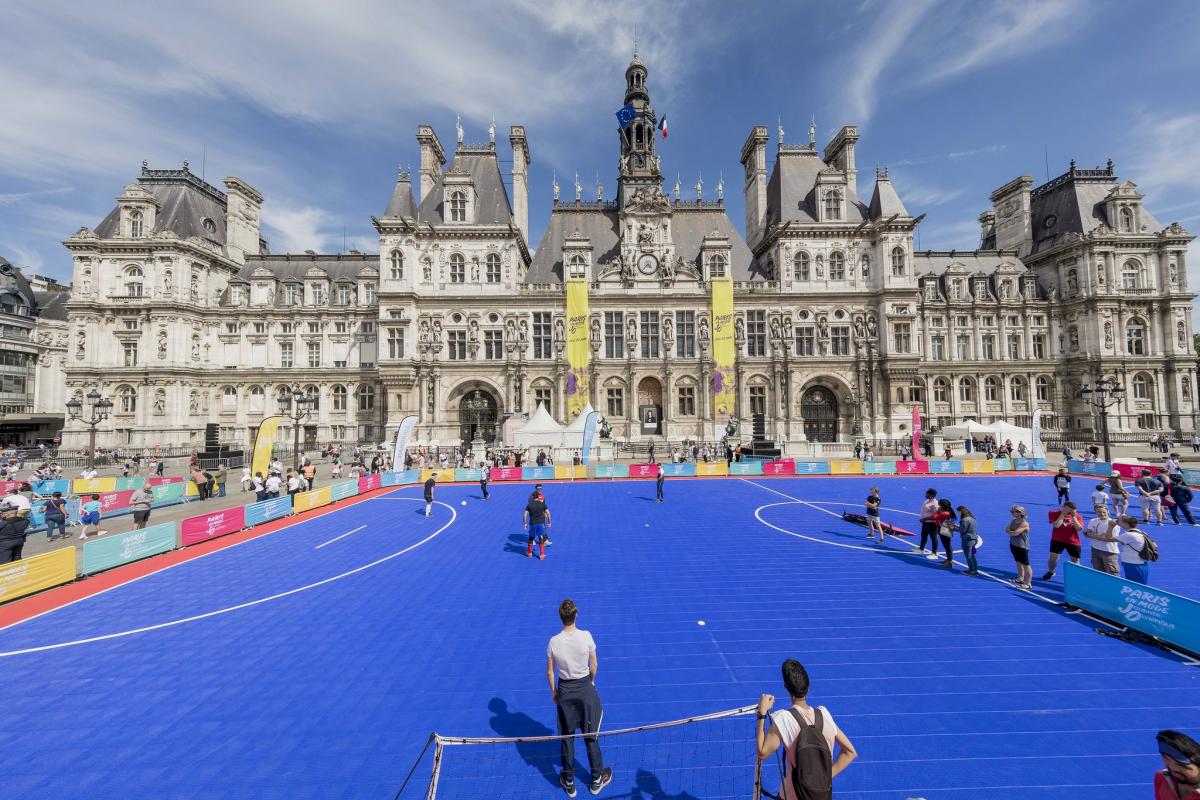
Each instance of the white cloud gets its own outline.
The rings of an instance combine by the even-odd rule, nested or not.
[[[909,210],[915,214],[927,207],[943,205],[952,202],[966,193],[966,188],[950,189],[913,182],[903,191],[901,198]]]
[[[262,217],[263,223],[274,235],[270,236],[273,252],[303,252],[310,249],[320,253],[340,251],[342,233],[335,218],[325,210],[314,207],[292,208],[277,202],[263,206]]]
[[[883,73],[893,60],[908,44],[913,31],[933,6],[933,0],[911,0],[876,10],[880,15],[871,30],[864,36],[862,46],[854,53],[847,68],[850,78],[846,86],[849,106],[847,118],[864,123],[872,116],[878,93],[878,84]]]
[[[1134,130],[1131,151],[1140,154],[1131,167],[1130,174],[1136,176],[1136,182],[1144,193],[1160,192],[1169,197],[1184,191],[1190,200],[1194,195],[1196,186],[1200,184],[1200,149],[1195,146],[1200,137],[1200,112],[1170,116],[1147,114],[1142,116]],[[1175,208],[1188,207],[1181,204]]]

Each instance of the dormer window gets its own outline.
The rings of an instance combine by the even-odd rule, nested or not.
[[[312,283],[310,286],[310,296],[314,305],[324,305],[326,302],[326,293],[324,285],[320,283]]]
[[[130,214],[130,236],[133,238],[142,238],[144,232],[143,213],[139,210],[133,210]]]
[[[928,300],[936,300],[938,295],[937,286],[935,282],[931,281],[927,281],[925,285],[925,295]]]
[[[242,305],[244,301],[243,287],[239,286],[232,286],[230,292],[230,301],[231,305],[238,306]]]
[[[466,222],[466,215],[467,205],[465,192],[455,191],[450,195],[450,218],[452,222]]]
[[[842,196],[839,190],[829,190],[825,197],[825,205],[824,212],[825,220],[840,220],[842,216],[841,214]]]
[[[1124,206],[1120,211],[1120,228],[1121,232],[1130,233],[1134,232],[1134,215],[1132,209]]]
[[[710,278],[727,277],[727,262],[726,257],[722,254],[714,254],[709,257],[708,265]]]
[[[352,295],[350,285],[346,284],[339,284],[337,287],[336,303],[340,306],[346,306],[351,304],[351,299]]]
[[[582,278],[586,277],[586,260],[584,256],[578,254],[571,257],[569,267],[569,278]]]
[[[285,287],[285,304],[289,306],[299,305],[302,301],[301,287],[295,284],[290,284]]]

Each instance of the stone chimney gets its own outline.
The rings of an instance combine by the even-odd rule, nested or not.
[[[529,240],[528,217],[528,170],[531,160],[529,149],[523,126],[510,126],[510,142],[512,149],[512,190],[513,214],[516,224],[527,244]]]
[[[741,153],[741,162],[744,168],[745,219],[746,223],[746,242],[752,249],[759,242],[764,234],[767,209],[767,181],[765,157],[766,145],[769,139],[767,126],[755,126],[744,143]]]
[[[230,176],[223,181],[227,191],[226,222],[226,247],[229,258],[238,263],[245,263],[246,255],[257,255],[261,252],[260,235],[260,218],[263,195],[239,178]]]
[[[426,125],[418,125],[417,138],[420,148],[418,205],[440,178],[442,168],[445,163],[445,155],[441,144],[432,126]]]
[[[846,177],[848,187],[857,194],[856,181],[857,173],[855,157],[855,148],[859,137],[856,126],[843,126],[826,147],[824,151],[824,161],[831,166],[841,170]]]
[[[1031,189],[1033,182],[1032,176],[1021,176],[994,191],[990,196],[995,210],[996,248],[1003,250],[1016,249],[1019,256],[1026,256],[1032,248],[1031,207]]]
[[[995,227],[996,215],[994,211],[989,210],[982,212],[978,218],[981,227],[980,232],[981,236],[980,243],[980,248],[985,248],[987,242],[995,233]]]

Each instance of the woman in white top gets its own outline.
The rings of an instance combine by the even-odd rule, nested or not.
[[[1091,554],[1091,565],[1093,569],[1113,575],[1119,575],[1118,562],[1119,543],[1108,535],[1114,521],[1110,518],[1107,505],[1097,504],[1095,509],[1097,516],[1089,522],[1083,533],[1090,540]]]
[[[1123,577],[1127,580],[1144,585],[1148,583],[1148,565],[1141,554],[1146,545],[1147,536],[1137,529],[1138,519],[1129,515],[1122,515],[1117,521],[1110,521],[1107,535],[1103,538],[1108,541],[1118,543],[1120,548],[1119,558]]]

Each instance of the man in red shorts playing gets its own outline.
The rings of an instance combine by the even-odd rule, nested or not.
[[[1059,512],[1050,512],[1050,521],[1053,527],[1047,571],[1042,577],[1043,582],[1054,578],[1058,556],[1065,550],[1073,563],[1079,564],[1081,553],[1081,542],[1079,533],[1085,526],[1074,502],[1066,501]]]

